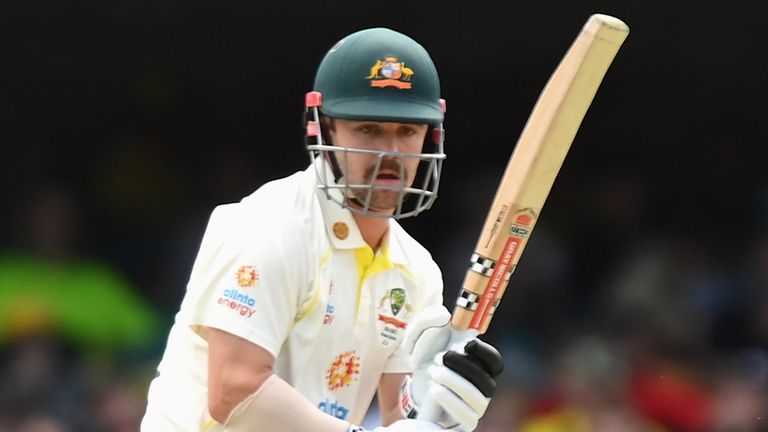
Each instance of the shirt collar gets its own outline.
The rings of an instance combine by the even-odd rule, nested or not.
[[[343,208],[327,196],[325,191],[318,188],[318,173],[322,172],[318,164],[326,163],[320,158],[316,158],[306,171],[311,178],[320,207],[326,232],[334,248],[339,249],[355,249],[367,246],[354,219],[350,210]],[[382,242],[382,250],[387,252],[391,261],[395,264],[407,264],[408,262],[401,243],[402,229],[394,219],[389,218],[389,227]],[[333,189],[328,192],[336,195],[340,200],[341,192],[337,189]]]
[[[402,244],[402,240],[404,233],[402,228],[395,219],[390,219],[388,232],[385,239],[391,261],[395,264],[400,264],[405,265],[409,263]]]

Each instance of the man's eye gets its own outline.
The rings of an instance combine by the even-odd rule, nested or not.
[[[401,134],[405,136],[412,136],[417,133],[416,132],[414,129],[410,128],[402,128],[401,130]]]
[[[365,134],[371,134],[376,132],[376,128],[373,126],[361,126],[359,129],[359,131]]]

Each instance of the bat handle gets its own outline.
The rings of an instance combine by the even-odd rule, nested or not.
[[[432,395],[427,394],[418,409],[418,419],[437,424],[442,424],[453,421],[450,416],[437,402]],[[450,338],[446,346],[446,350],[456,351],[460,353],[464,353],[464,346],[471,340],[475,338],[479,335],[479,331],[475,329],[459,330],[452,328]],[[442,362],[442,356],[440,356],[440,362]],[[428,388],[427,393],[431,392]]]

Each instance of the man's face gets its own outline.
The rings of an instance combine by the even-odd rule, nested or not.
[[[337,153],[338,160],[345,177],[344,183],[352,185],[357,184],[372,184],[374,189],[369,206],[372,210],[391,212],[397,208],[401,195],[398,190],[377,189],[376,186],[390,187],[400,189],[411,186],[418,168],[423,145],[428,128],[427,124],[414,124],[368,121],[357,121],[341,119],[335,119],[334,126],[329,132],[334,145],[345,148],[413,154],[414,157],[383,156],[377,175],[376,168],[379,163],[379,157],[374,154],[346,153]],[[368,198],[368,189],[352,188],[352,192],[360,202],[365,203]]]

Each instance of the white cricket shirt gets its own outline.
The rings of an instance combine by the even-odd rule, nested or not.
[[[166,350],[158,368],[159,375],[151,382],[142,431],[216,431],[222,427],[209,416],[207,406],[207,342],[195,331],[202,326],[218,328],[257,344],[276,356],[275,372],[322,410],[357,425],[362,420],[375,393],[382,373],[410,373],[406,355],[398,350],[408,321],[425,306],[442,303],[442,274],[428,252],[391,218],[389,232],[376,255],[365,243],[349,211],[328,200],[317,188],[315,167],[311,165],[307,170],[266,184],[239,203],[218,206],[212,214],[188,283],[186,294],[169,335]]]

